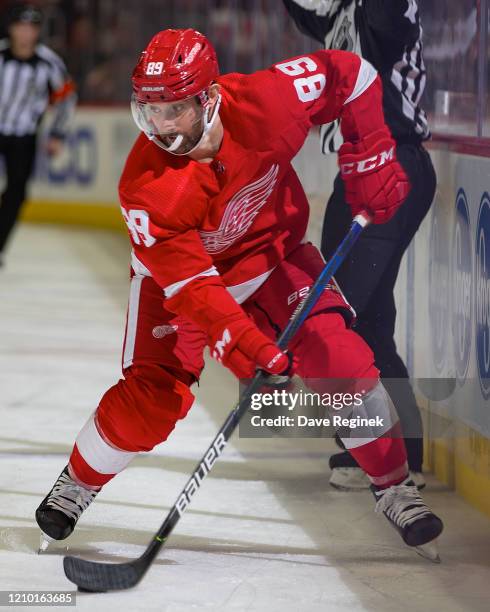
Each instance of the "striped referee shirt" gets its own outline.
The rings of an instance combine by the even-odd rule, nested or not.
[[[43,44],[38,44],[32,57],[26,60],[17,59],[12,55],[9,39],[2,39],[0,43],[0,134],[8,136],[22,136],[35,134],[41,119],[49,103],[54,104],[54,118],[49,132],[51,136],[63,138],[76,101],[76,96],[73,83],[69,77],[64,63],[58,55]]]
[[[324,44],[327,49],[339,49],[354,52],[366,59],[376,68],[382,80],[384,93],[383,99],[385,119],[394,137],[398,142],[409,141],[423,141],[430,137],[426,114],[419,105],[426,81],[426,72],[422,52],[422,30],[420,22],[417,0],[282,0],[300,31]],[[343,142],[338,121],[321,127],[322,151],[326,153],[337,151]]]

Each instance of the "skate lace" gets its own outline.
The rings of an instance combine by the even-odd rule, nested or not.
[[[416,486],[396,485],[387,489],[376,503],[375,512],[379,513],[383,513],[390,519],[402,528],[406,527],[424,516],[432,514],[425,504],[419,494]]]
[[[46,505],[63,512],[72,518],[77,520],[85,509],[89,506],[97,494],[97,491],[89,490],[80,486],[70,478],[67,474],[63,473],[58,479],[53,488],[47,500]]]

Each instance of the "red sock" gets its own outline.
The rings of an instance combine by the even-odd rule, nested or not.
[[[377,487],[383,489],[400,483],[408,476],[408,468],[406,451],[399,424],[397,423],[387,434],[364,445],[349,449],[350,453],[361,467],[368,475],[373,484]]]
[[[69,464],[70,476],[80,485],[92,489],[99,489],[113,478],[116,474],[102,474],[93,469],[83,458],[75,444],[70,457]]]

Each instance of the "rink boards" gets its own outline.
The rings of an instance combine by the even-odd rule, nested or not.
[[[427,398],[427,381],[415,385],[421,404],[426,408],[427,464],[442,481],[452,486],[476,506],[490,515],[490,367],[490,157],[446,143],[435,142],[430,146],[438,177],[438,188],[435,202],[403,264],[397,287],[397,341],[400,353],[406,360],[410,373],[416,378],[448,379],[446,385],[439,384],[431,400]],[[56,160],[39,159],[29,202],[23,218],[30,221],[67,223],[124,230],[117,202],[117,182],[127,154],[137,133],[127,109],[86,107],[78,111],[63,155]],[[312,204],[309,238],[318,242],[324,205],[336,170],[336,160],[318,155],[316,136],[312,134],[295,162]]]

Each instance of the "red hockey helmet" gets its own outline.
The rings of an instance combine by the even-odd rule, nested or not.
[[[139,129],[143,131],[150,140],[168,152],[178,155],[187,155],[199,146],[217,118],[221,98],[218,94],[217,100],[214,104],[210,103],[209,88],[219,73],[215,50],[204,35],[192,29],[185,30],[164,30],[155,35],[141,56],[132,76],[133,88],[131,107],[133,117]]]
[[[134,94],[139,102],[162,101],[174,101],[181,100],[198,95],[209,86],[219,73],[218,64],[215,51],[206,37],[194,29],[176,30],[169,29],[160,32],[155,35],[141,55],[137,65],[133,72],[132,79]]]

